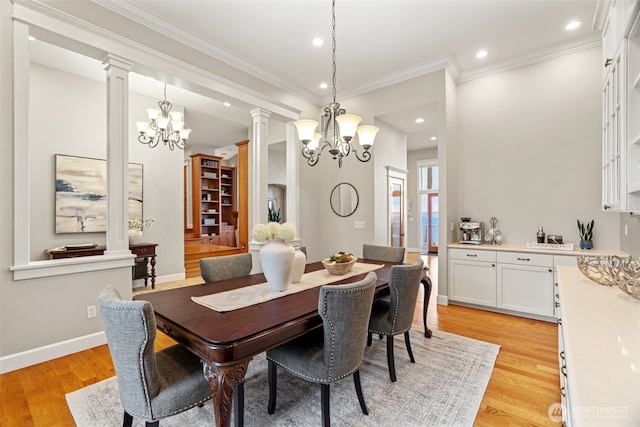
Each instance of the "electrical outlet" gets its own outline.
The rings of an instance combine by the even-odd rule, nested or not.
[[[354,221],[354,228],[359,229],[365,229],[365,221]]]
[[[87,306],[86,311],[87,317],[88,319],[95,318],[96,316],[96,306]]]

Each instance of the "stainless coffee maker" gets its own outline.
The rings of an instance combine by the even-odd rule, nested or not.
[[[472,222],[470,217],[463,217],[458,225],[458,239],[459,243],[468,244],[482,244],[484,236],[484,222]]]

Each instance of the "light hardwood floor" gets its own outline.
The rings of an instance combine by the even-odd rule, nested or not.
[[[439,330],[453,333],[501,345],[497,361],[475,422],[475,426],[559,426],[547,416],[549,406],[560,401],[557,338],[557,326],[553,323],[527,319],[456,306],[436,306],[435,290],[428,309],[428,325],[436,335]],[[74,422],[65,401],[65,394],[113,376],[114,372],[107,346],[102,346],[5,374],[0,376],[0,426],[10,427],[43,426],[73,426]],[[414,328],[422,332],[422,292],[414,317]],[[437,257],[423,256],[426,264],[430,266],[432,279],[437,277]],[[172,344],[172,340],[158,331],[156,346],[158,350]],[[407,259],[411,262],[418,254],[409,254]],[[190,284],[198,281],[191,279],[183,283]],[[434,279],[434,290],[438,287]]]

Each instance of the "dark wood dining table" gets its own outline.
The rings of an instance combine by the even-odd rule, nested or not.
[[[219,312],[192,301],[192,297],[203,296],[248,286],[264,283],[265,279],[262,273],[237,278],[138,295],[133,299],[150,301],[155,312],[157,328],[187,348],[202,359],[204,375],[211,388],[216,426],[229,426],[235,388],[238,383],[243,380],[249,364],[253,357],[323,325],[317,310],[320,286],[228,312]],[[359,259],[361,263],[384,264],[382,268],[375,270],[377,277],[375,300],[389,295],[388,277],[390,267],[395,264],[373,260]],[[331,285],[354,282],[363,279],[366,273],[345,279],[338,275]],[[322,268],[322,262],[306,264],[305,274]]]

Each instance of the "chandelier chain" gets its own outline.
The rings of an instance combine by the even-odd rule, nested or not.
[[[333,0],[332,5],[332,90],[333,102],[336,103],[336,68],[337,70],[336,63],[336,30],[335,7],[335,0]]]
[[[359,116],[347,113],[345,108],[341,107],[337,100],[336,31],[336,0],[332,0],[332,102],[324,108],[324,113],[320,129],[320,133],[315,131],[319,124],[317,121],[301,119],[294,123],[298,131],[298,136],[303,144],[302,155],[310,166],[316,165],[322,152],[326,149],[333,159],[338,161],[338,167],[341,168],[343,164],[343,158],[348,156],[352,151],[360,162],[368,162],[371,158],[371,149],[376,133],[380,130],[376,127],[369,125],[358,126],[361,120]],[[352,140],[357,132],[359,140],[363,151],[361,156],[357,149],[352,146]]]

